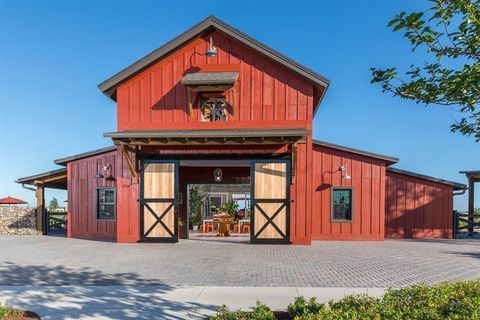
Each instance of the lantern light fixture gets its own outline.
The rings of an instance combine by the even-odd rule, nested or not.
[[[217,55],[217,50],[213,45],[213,41],[212,37],[210,37],[209,46],[210,47],[206,50],[205,55],[207,57],[213,57]]]
[[[351,176],[348,174],[347,169],[347,165],[345,164],[343,165],[341,165],[339,169],[342,173],[342,179],[349,180],[351,179]]]
[[[214,177],[214,181],[218,183],[222,181],[223,173],[222,169],[218,168],[216,168],[213,172]]]

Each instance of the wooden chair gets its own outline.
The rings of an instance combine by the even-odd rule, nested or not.
[[[250,224],[244,224],[242,227],[242,233],[249,233],[250,231]]]
[[[205,233],[212,232],[214,231],[214,228],[213,223],[209,223],[211,222],[205,224]]]
[[[240,233],[239,227],[239,223],[237,222],[236,221],[233,225],[233,232],[236,233]]]

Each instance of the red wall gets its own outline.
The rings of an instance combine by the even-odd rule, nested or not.
[[[146,129],[211,129],[287,127],[310,128],[313,117],[313,107],[314,89],[312,83],[282,66],[254,52],[247,47],[219,32],[215,32],[192,41],[121,85],[117,88],[118,116],[118,131]],[[236,101],[233,101],[233,95],[230,90],[226,95],[227,100],[235,106],[235,112],[230,108],[227,122],[221,123],[201,122],[198,102],[191,117],[187,115],[187,107],[186,88],[180,82],[185,73],[199,71],[239,71],[237,87]],[[218,52],[216,57],[207,58],[199,53],[205,52],[211,35]]]
[[[116,160],[117,156],[116,152],[110,152],[104,154],[75,161],[69,162],[67,167],[68,177],[68,208],[68,223],[69,221],[68,236],[71,237],[97,239],[115,239],[116,231],[116,224],[115,220],[109,221],[96,220],[96,206],[95,202],[96,196],[96,187],[115,187],[115,182],[106,181],[105,179],[95,179],[94,176],[99,173],[107,174],[101,171],[102,166],[111,166],[113,177],[117,174]]]
[[[453,210],[453,189],[451,186],[430,181],[399,173],[387,171],[387,193],[385,226],[386,230],[386,237],[395,238],[452,238]]]
[[[384,240],[385,206],[385,177],[386,163],[380,160],[322,146],[314,145],[313,150],[313,191],[312,239],[319,240]],[[331,187],[348,187],[353,186],[353,221],[348,223],[331,222]],[[342,179],[342,174],[338,169],[343,164],[347,164],[347,172],[352,176],[351,180]]]

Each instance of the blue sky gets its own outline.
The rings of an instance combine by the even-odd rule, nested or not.
[[[208,16],[213,14],[281,52],[331,79],[331,86],[316,116],[314,138],[401,158],[398,167],[464,183],[465,179],[458,171],[468,169],[479,169],[480,145],[470,138],[450,133],[449,126],[458,115],[453,109],[442,107],[426,107],[382,94],[380,88],[370,84],[370,67],[408,66],[412,63],[420,63],[426,58],[422,51],[413,54],[407,41],[386,27],[386,23],[401,10],[419,10],[428,7],[427,1],[279,1],[116,1],[14,1],[0,0],[0,136],[2,140],[0,155],[0,197],[11,195],[35,202],[34,194],[13,182],[16,178],[54,169],[53,159],[109,145],[109,141],[101,133],[116,130],[116,106],[97,89],[97,84]],[[466,209],[466,196],[456,197],[455,208]],[[47,199],[55,195],[64,201],[66,192],[48,191]]]

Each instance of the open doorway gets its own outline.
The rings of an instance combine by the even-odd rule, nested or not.
[[[195,240],[209,240],[235,242],[243,242],[248,243],[250,240],[250,184],[236,184],[219,183],[215,184],[191,184],[187,185],[187,192],[186,207],[188,211],[189,229],[188,238]]]

